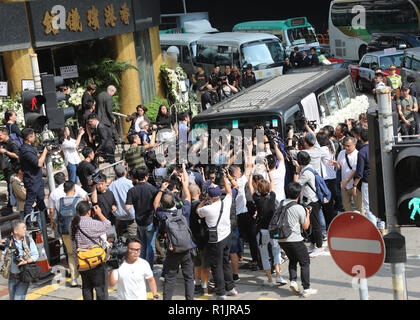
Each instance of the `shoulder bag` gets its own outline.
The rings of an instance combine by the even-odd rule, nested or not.
[[[79,227],[80,232],[93,242],[96,244],[91,247],[92,248],[86,249],[79,248],[77,241],[77,238],[75,238],[76,243],[76,247],[78,267],[78,271],[85,271],[93,269],[99,265],[106,261],[106,257],[107,255],[105,249],[97,242],[90,237]]]

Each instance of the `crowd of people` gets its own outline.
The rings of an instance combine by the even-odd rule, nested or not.
[[[117,285],[120,299],[146,299],[146,279],[155,299],[159,299],[153,273],[160,272],[164,299],[172,299],[179,266],[185,282],[185,298],[191,300],[198,294],[214,293],[214,299],[224,300],[239,293],[235,284],[240,281],[240,268],[265,275],[265,280],[261,284],[272,288],[288,284],[282,265],[288,260],[288,277],[290,290],[305,297],[318,293],[310,283],[310,260],[325,253],[328,226],[338,213],[356,210],[369,218],[383,235],[387,227],[369,210],[369,151],[367,114],[361,114],[358,119],[349,119],[335,127],[327,126],[316,130],[307,122],[302,133],[291,126],[286,137],[279,137],[278,132],[256,125],[252,140],[243,139],[239,152],[233,153],[233,137],[228,137],[231,152],[211,154],[207,165],[178,162],[176,157],[160,162],[155,152],[159,146],[167,155],[172,147],[179,152],[183,146],[196,147],[190,137],[190,113],[178,113],[176,122],[167,105],[160,106],[156,121],[152,123],[147,115],[147,108],[141,105],[127,119],[131,124],[127,137],[130,146],[122,155],[123,164],[114,165],[115,179],[111,180],[100,169],[103,163],[115,163],[115,147],[120,138],[115,132],[111,98],[117,90],[111,85],[94,100],[95,84],[90,84],[82,99],[83,110],[79,115],[80,126],[75,136],[68,127],[60,131],[60,145],[67,171],[54,174],[56,186],[45,205],[43,169],[50,148],[45,147],[41,150],[34,148],[35,132],[29,128],[21,130],[16,126],[16,113],[8,110],[0,130],[1,168],[8,186],[8,200],[6,214],[17,210],[22,216],[22,222],[13,224],[13,234],[2,254],[6,256],[12,242],[17,249],[17,260],[12,259],[8,269],[10,299],[24,299],[29,286],[19,279],[19,265],[37,261],[30,236],[25,250],[26,229],[32,226],[25,217],[37,214],[36,221],[45,212],[52,228],[62,240],[67,254],[72,286],[77,287],[81,275],[83,299],[91,300],[95,289],[97,299],[108,299],[108,287]],[[226,66],[222,77],[217,66],[210,78],[205,75],[200,65],[193,81],[203,101],[225,97],[256,82],[251,66],[242,76],[236,67]],[[384,84],[392,86],[394,106],[401,118],[402,133],[415,133],[418,127],[418,108],[415,94],[393,74],[386,79],[378,69],[375,78],[375,90]],[[115,240],[126,238],[127,253],[123,262],[111,270],[105,261],[90,270],[80,270],[79,251],[98,245],[110,252]],[[287,216],[290,233],[284,238],[274,239],[270,231],[272,220],[280,212]],[[240,267],[244,257],[244,244],[249,245],[251,260]],[[256,128],[264,131],[264,142],[256,141]],[[301,289],[297,282],[297,263],[301,266]],[[289,60],[294,66],[299,58],[293,53]],[[234,164],[240,156],[244,160],[241,165]],[[162,270],[155,269],[157,262],[163,264]],[[197,157],[206,150],[197,148]],[[212,138],[208,150],[216,143]]]

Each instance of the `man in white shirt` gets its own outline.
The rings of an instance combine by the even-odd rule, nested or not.
[[[120,300],[147,300],[147,294],[145,280],[148,280],[149,286],[153,295],[153,300],[157,300],[159,297],[157,293],[157,286],[151,269],[149,264],[146,260],[139,258],[141,247],[140,240],[136,238],[129,238],[127,241],[127,253],[126,258],[119,268],[111,271],[109,275],[108,282],[110,287],[117,285],[118,296]]]
[[[352,137],[348,137],[344,139],[344,144],[345,150],[342,150],[339,154],[336,161],[331,161],[329,162],[342,172],[341,189],[342,199],[344,210],[347,212],[353,211],[351,203],[352,197],[356,207],[356,210],[363,214],[364,214],[363,204],[362,199],[362,194],[360,190],[357,190],[356,197],[353,197],[353,185],[354,179],[356,172],[358,152],[356,148],[356,139]]]
[[[277,163],[276,162],[276,157],[273,155],[269,155],[266,157],[269,170],[271,172],[275,187],[276,200],[279,202],[285,199],[285,193],[284,186],[286,170],[285,166],[284,157],[278,147],[278,143],[275,143],[275,152],[280,165],[276,168]],[[269,180],[265,176],[264,177],[268,182]]]
[[[64,183],[66,180],[65,174],[63,172],[59,172],[54,175],[54,179],[57,186],[55,190],[49,194],[48,203],[49,214],[52,225],[52,229],[55,229],[55,223],[53,219],[55,211],[55,209],[59,199],[66,196],[66,194],[64,191]],[[75,184],[75,192],[74,197],[81,197],[84,201],[88,201],[87,192],[82,189],[79,185]]]
[[[197,213],[201,218],[205,218],[205,221],[209,228],[217,227],[217,243],[208,243],[208,256],[215,284],[215,300],[226,300],[227,296],[237,296],[238,294],[234,284],[231,265],[229,260],[229,256],[231,245],[231,232],[230,211],[232,203],[232,189],[224,173],[224,183],[226,191],[226,195],[223,201],[223,211],[221,198],[222,194],[220,187],[216,186],[211,186],[207,192],[207,198],[202,201],[197,208]],[[212,204],[206,205],[208,200]]]

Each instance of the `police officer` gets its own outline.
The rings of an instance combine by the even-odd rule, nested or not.
[[[29,128],[25,128],[22,132],[22,135],[24,142],[20,150],[20,156],[19,156],[23,173],[24,173],[23,180],[27,195],[24,207],[24,212],[25,216],[31,214],[33,205],[36,201],[36,206],[34,211],[44,211],[46,208],[44,201],[45,196],[44,191],[44,184],[42,172],[42,168],[44,165],[48,151],[46,146],[39,158],[36,150],[32,145],[35,140],[35,133],[33,129]]]
[[[401,76],[396,73],[396,67],[395,65],[391,65],[389,68],[390,75],[387,76],[387,78],[391,83],[392,93],[393,99],[397,99],[400,97],[400,93],[402,85],[402,80]]]

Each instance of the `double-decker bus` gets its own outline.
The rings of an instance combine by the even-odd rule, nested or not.
[[[331,2],[329,14],[329,25],[330,53],[337,58],[347,60],[358,61],[367,51],[367,45],[370,40],[373,33],[382,32],[411,32],[420,31],[420,0],[335,0]]]

